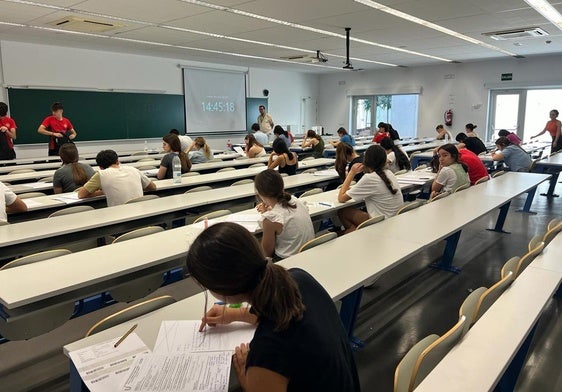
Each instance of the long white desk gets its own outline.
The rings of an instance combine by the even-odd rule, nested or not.
[[[518,371],[511,377],[503,380],[502,376],[515,358],[524,359],[526,350],[522,353],[518,352],[520,346],[524,348],[542,312],[548,301],[559,287],[562,280],[562,265],[559,258],[562,253],[562,235],[558,235],[544,250],[523,272],[474,325],[463,339],[453,348],[416,389],[416,392],[433,392],[445,389],[450,392],[485,391],[492,391],[500,380],[508,383],[510,387],[504,390],[511,390],[515,384]]]
[[[548,197],[556,197],[560,196],[554,193],[555,188],[558,181],[559,175],[562,168],[562,153],[557,153],[546,157],[536,162],[535,169],[534,171],[540,173],[548,173],[552,174],[550,181],[550,185],[548,190],[546,194],[540,194]]]

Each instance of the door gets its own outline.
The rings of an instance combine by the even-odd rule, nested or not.
[[[374,117],[374,96],[353,96],[352,103],[352,134],[359,135],[372,135],[374,130],[372,120]]]
[[[498,130],[505,129],[516,134],[523,140],[523,124],[525,116],[525,112],[526,90],[491,90],[490,109],[490,119],[488,128],[486,134],[486,140],[493,142],[497,139]]]

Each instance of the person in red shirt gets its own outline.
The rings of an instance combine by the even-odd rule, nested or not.
[[[386,123],[380,122],[378,125],[378,130],[376,134],[374,136],[372,140],[373,143],[380,143],[383,138],[388,137],[390,138],[390,134],[388,130],[388,126]]]
[[[468,175],[470,180],[470,184],[474,185],[477,180],[484,177],[488,177],[488,172],[485,166],[480,158],[475,154],[471,151],[465,148],[461,148],[459,151],[459,156],[460,160],[468,167]]]
[[[49,156],[57,156],[59,149],[62,144],[68,143],[75,138],[77,134],[73,127],[72,123],[67,118],[63,117],[63,105],[56,101],[51,107],[52,115],[45,118],[38,129],[38,133],[48,136],[50,136],[49,145]]]
[[[6,103],[0,101],[0,160],[11,160],[16,158],[15,150],[14,149],[13,140],[16,139],[16,129],[17,127],[15,121],[7,115],[8,113],[8,107]]]

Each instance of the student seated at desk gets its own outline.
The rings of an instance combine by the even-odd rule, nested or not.
[[[468,137],[478,137],[478,134],[474,131],[477,127],[478,126],[471,123],[469,123],[465,125],[465,132]]]
[[[157,177],[159,180],[166,179],[173,179],[173,158],[178,155],[181,165],[181,173],[183,174],[189,172],[192,165],[190,160],[185,152],[181,151],[181,144],[178,137],[173,134],[168,134],[163,137],[163,149],[167,154],[162,158],[159,169],[157,173]]]
[[[276,138],[276,139],[280,139],[284,141],[288,149],[291,147],[291,140],[288,132],[283,129],[280,125],[276,125],[274,128],[273,132]]]
[[[451,132],[445,129],[443,124],[440,124],[436,126],[436,131],[437,133],[436,140],[440,140],[451,141],[453,138]]]
[[[96,161],[100,169],[92,177],[83,187],[78,189],[78,197],[81,199],[105,194],[108,206],[112,206],[124,204],[129,200],[143,196],[143,190],[151,191],[156,189],[156,185],[145,175],[135,168],[130,166],[120,166],[117,153],[112,150],[101,150],[96,157]]]
[[[13,140],[15,140],[17,135],[16,131],[17,127],[15,121],[8,116],[8,106],[5,102],[0,102],[0,160],[11,160],[16,158],[16,154],[14,149]]]
[[[410,170],[411,168],[410,161],[407,155],[404,151],[394,144],[394,143],[390,138],[386,137],[381,140],[380,143],[381,147],[385,149],[387,156],[388,168],[394,173],[400,170]]]
[[[219,300],[229,304],[247,302],[251,307],[232,308],[222,305],[214,305],[203,317],[200,330],[203,334],[207,328],[239,321],[258,325],[250,344],[243,343],[237,347],[233,356],[233,366],[243,391],[292,391],[355,392],[361,390],[354,358],[344,329],[332,300],[327,292],[310,274],[298,268],[286,269],[279,265],[268,262],[255,237],[242,227],[230,222],[223,222],[212,226],[202,232],[190,247],[186,260],[187,270],[191,276]]]
[[[462,133],[457,134],[456,139],[459,148],[466,148],[474,153],[474,154],[479,155],[480,153],[487,152],[487,149],[484,143],[478,137],[474,136],[470,137],[466,134],[461,132]]]
[[[476,181],[484,177],[489,177],[488,172],[484,164],[480,158],[475,154],[471,151],[465,148],[459,148],[459,160],[463,162],[468,168],[468,174],[471,185],[474,185]]]
[[[503,161],[508,166],[508,170],[518,172],[528,172],[532,163],[532,160],[528,153],[519,146],[513,144],[505,137],[499,137],[495,143],[500,152],[492,152],[492,159],[495,161]]]
[[[68,143],[61,146],[59,150],[59,155],[63,163],[63,166],[56,170],[53,177],[53,190],[55,194],[66,192],[72,192],[85,184],[94,174],[94,170],[89,165],[78,162],[79,158],[78,150],[74,144]]]
[[[255,187],[257,195],[262,201],[257,207],[258,212],[262,214],[262,246],[267,257],[274,257],[285,258],[297,253],[302,245],[314,238],[314,228],[307,208],[301,201],[285,191],[283,178],[274,170],[269,169],[259,173],[255,178]]]
[[[519,145],[523,142],[522,141],[515,133],[507,131],[506,129],[501,129],[498,133],[498,137],[505,137],[512,143],[510,144]]]
[[[378,129],[376,134],[373,137],[372,142],[375,143],[380,143],[382,139],[391,137],[389,131],[388,124],[384,123],[385,122],[380,122],[378,125]]]
[[[295,175],[298,167],[298,156],[296,153],[290,152],[284,141],[280,138],[273,141],[273,152],[270,156],[268,162],[268,168],[271,169],[278,167],[279,173],[285,173],[289,175]]]
[[[188,134],[180,135],[180,132],[176,129],[171,129],[169,133],[171,134],[175,134],[179,138],[181,146],[181,150],[187,153],[187,151],[193,142],[192,138],[187,135]]]
[[[212,159],[213,155],[211,149],[203,137],[197,137],[192,143],[187,151],[189,155],[189,160],[193,163],[205,163]]]
[[[431,193],[431,198],[442,192],[450,192],[463,185],[470,184],[469,178],[467,173],[468,167],[460,161],[460,155],[459,151],[455,145],[449,143],[439,147],[437,151],[440,166],[436,177],[432,184]]]
[[[323,156],[325,143],[321,136],[317,134],[314,130],[308,130],[302,143],[300,148],[312,148],[312,153],[314,158],[322,158]]]
[[[347,175],[338,195],[338,202],[343,203],[352,199],[358,201],[365,201],[367,212],[351,207],[342,209],[337,213],[345,229],[342,234],[354,231],[358,225],[372,217],[383,215],[387,218],[393,216],[404,205],[401,189],[394,174],[387,168],[387,155],[384,149],[378,145],[372,145],[366,150],[363,163],[355,163]],[[365,173],[361,179],[351,188],[351,184],[356,174],[361,172]]]
[[[0,181],[0,222],[4,223],[8,221],[7,218],[7,213],[23,212],[27,211],[27,205],[13,192],[8,188]]]
[[[335,147],[336,147],[341,143],[346,143],[351,146],[353,147],[355,146],[355,142],[354,138],[350,135],[348,133],[346,129],[342,127],[340,127],[337,131],[337,133],[340,138],[340,140],[336,141],[330,141],[330,144]]]
[[[359,154],[354,150],[352,146],[346,143],[339,143],[336,149],[335,168],[343,182],[348,174],[352,166],[356,163],[363,163],[363,156]],[[355,174],[354,181],[359,181],[363,175],[363,172]]]
[[[268,135],[260,130],[260,126],[258,123],[254,123],[251,127],[251,131],[253,132],[253,135],[258,142],[263,146],[269,145],[269,139]]]
[[[247,158],[253,158],[266,156],[267,154],[263,145],[257,141],[253,134],[247,134],[244,140],[245,142],[245,151]]]

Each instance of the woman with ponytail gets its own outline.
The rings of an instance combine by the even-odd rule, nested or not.
[[[213,154],[211,148],[203,137],[197,137],[191,144],[187,150],[188,156],[192,163],[205,163],[212,159]]]
[[[344,143],[339,143],[336,148],[335,168],[342,181],[344,181],[352,166],[356,163],[362,163],[363,159],[362,155],[358,154],[350,144]],[[364,173],[358,173],[354,179],[355,181],[359,181],[363,174]]]
[[[387,137],[381,140],[380,144],[385,150],[387,154],[388,168],[394,173],[400,170],[410,170],[411,168],[410,162],[408,157],[406,153],[393,143],[392,139]]]
[[[365,151],[363,164],[359,163],[354,164],[346,177],[338,195],[338,201],[344,203],[351,199],[358,201],[365,201],[367,212],[351,207],[340,209],[338,215],[345,228],[344,233],[354,231],[358,225],[372,217],[383,215],[388,218],[394,215],[404,204],[400,187],[393,173],[386,168],[387,162],[387,155],[384,149],[378,145],[372,145]],[[356,174],[362,172],[366,174],[351,189],[351,184]]]
[[[283,179],[279,173],[271,169],[267,169],[256,176],[254,181],[257,196],[262,200],[257,209],[262,215],[262,246],[266,256],[271,257],[285,258],[297,253],[302,245],[314,238],[314,231],[311,219],[306,206],[299,200],[284,190],[284,184]]]
[[[181,150],[181,143],[177,135],[171,133],[163,136],[163,150],[168,153],[162,158],[159,169],[157,173],[157,178],[160,180],[173,178],[173,159],[175,155],[178,155],[181,163],[181,173],[183,174],[190,171],[192,164],[186,153]]]
[[[85,184],[94,174],[94,170],[89,165],[78,162],[79,156],[76,146],[72,143],[62,144],[59,150],[59,155],[63,163],[63,166],[55,171],[53,178],[53,189],[54,193],[72,192]]]
[[[354,360],[346,334],[332,300],[323,287],[307,272],[295,268],[288,270],[267,260],[256,238],[244,228],[232,222],[223,222],[212,226],[202,232],[190,247],[186,262],[188,271],[193,278],[219,300],[227,304],[247,302],[251,307],[232,308],[222,305],[215,305],[204,314],[200,330],[204,334],[206,328],[237,321],[258,324],[253,338],[249,344],[243,343],[234,350],[233,365],[243,390],[247,392],[260,391],[348,391],[352,392],[360,390],[359,382]]]

